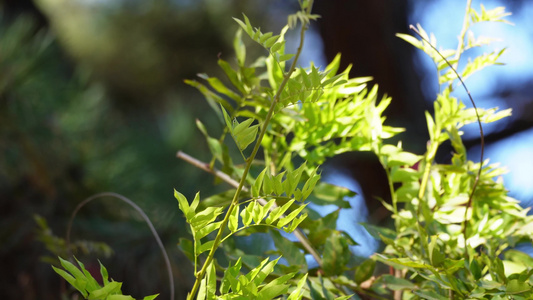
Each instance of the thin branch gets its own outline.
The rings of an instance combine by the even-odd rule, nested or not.
[[[288,72],[284,76],[283,80],[280,85],[274,97],[273,97],[271,105],[265,118],[251,154],[246,160],[246,164],[240,181],[224,218],[221,222],[220,226],[206,260],[200,271],[196,275],[196,279],[192,289],[186,298],[189,300],[195,298],[199,290],[201,281],[205,275],[208,267],[211,263],[213,261],[216,250],[220,244],[223,234],[223,232],[226,228],[233,210],[238,204],[239,197],[242,190],[243,190],[246,179],[256,155],[260,147],[261,142],[267,130],[268,125],[274,113],[276,107],[280,100],[281,94],[289,80],[296,67],[296,64],[303,48],[305,31],[307,30],[309,24],[302,24],[300,34],[300,43],[293,61]],[[310,0],[307,9],[307,13],[310,13],[313,1],[314,0]]]
[[[410,29],[412,30],[432,47],[439,55],[450,67],[457,77],[465,90],[472,104],[477,118],[477,121],[479,128],[481,145],[480,143],[480,165],[475,179],[472,188],[466,207],[465,211],[463,227],[463,232],[465,247],[465,258],[468,258],[467,239],[467,233],[468,221],[467,217],[468,209],[472,207],[472,203],[475,191],[479,182],[481,175],[483,165],[484,155],[484,147],[485,145],[483,129],[480,117],[478,112],[477,107],[466,85],[452,64],[430,43],[423,37],[413,25],[410,25]]]
[[[239,183],[225,173],[219,170],[209,168],[209,164],[201,161],[181,151],[178,151],[176,156],[181,159],[221,179],[230,185],[236,188],[238,187]],[[305,249],[309,252],[321,267],[324,265],[321,258],[317,251],[313,248],[311,244],[305,235],[301,230],[297,228],[293,233],[300,242]],[[263,206],[267,204],[267,200],[260,198],[256,200]],[[270,209],[271,211],[277,207],[278,207],[275,202]],[[243,187],[243,191],[248,192],[248,188]]]
[[[102,192],[104,193],[99,193],[87,198],[77,205],[75,209],[70,218],[69,223],[67,228],[66,243],[67,248],[70,252],[70,239],[72,224],[75,217],[80,209],[84,206],[90,202],[99,198],[106,197],[112,197],[116,198],[125,202],[135,209],[141,216],[144,220],[148,226],[158,245],[164,258],[166,266],[169,279],[170,291],[170,300],[174,300],[174,281],[171,266],[170,260],[163,244],[155,228],[152,223],[148,217],[141,208],[132,201],[126,197],[122,195],[116,193],[110,192]]]

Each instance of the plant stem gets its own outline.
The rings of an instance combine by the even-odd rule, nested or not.
[[[212,262],[216,251],[220,243],[221,239],[229,221],[229,218],[233,210],[238,204],[240,194],[244,187],[245,182],[253,161],[260,147],[263,138],[267,130],[268,125],[274,113],[276,106],[278,103],[282,92],[289,79],[296,68],[296,64],[303,48],[305,32],[307,30],[308,24],[302,23],[300,34],[300,43],[293,61],[289,70],[286,74],[273,99],[266,117],[261,127],[261,130],[255,144],[251,154],[246,160],[246,165],[232,201],[221,224],[216,236],[212,247],[205,262],[200,271],[196,276],[196,280],[191,291],[188,295],[187,299],[190,300],[194,299],[198,291],[201,282],[204,277],[208,267]],[[308,3],[307,12],[309,14],[311,10],[313,0]]]
[[[181,159],[203,170],[216,176],[237,189],[239,183],[225,173],[219,170],[210,167],[210,165],[195,158],[179,150],[176,156]],[[314,249],[310,242],[300,229],[296,229],[293,233],[297,238],[305,249],[309,252],[321,267],[324,265],[321,258],[317,251]],[[260,198],[256,200],[263,206],[267,204],[267,200]],[[277,207],[278,207],[275,202],[270,209],[271,211]],[[243,191],[248,192],[248,188],[243,187]]]
[[[470,23],[470,16],[469,12],[471,7],[472,0],[467,0],[466,10],[465,15],[463,22],[462,30],[459,37],[459,42],[455,55],[454,60],[456,61],[453,65],[452,69],[457,69],[459,61],[460,58],[464,47],[464,39]]]

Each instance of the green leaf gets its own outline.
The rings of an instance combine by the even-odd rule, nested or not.
[[[355,282],[359,284],[369,279],[373,274],[375,267],[376,263],[375,260],[371,259],[367,259],[361,263],[357,268],[355,272],[354,278]]]
[[[367,231],[370,235],[379,240],[382,236],[392,240],[396,240],[396,232],[390,229],[369,224],[365,223],[360,223]]]
[[[298,282],[296,289],[293,290],[287,299],[288,300],[298,300],[302,298],[302,289],[304,285],[306,282],[308,274],[306,272]]]
[[[475,9],[471,8],[469,13],[472,21],[474,23],[490,21],[491,22],[502,22],[511,24],[509,22],[503,19],[507,16],[511,15],[511,13],[509,13],[505,12],[505,7],[497,7],[493,9],[489,10],[486,10],[482,3],[480,6],[481,10],[481,13],[478,13]]]
[[[285,211],[289,209],[289,207],[293,204],[295,200],[293,199],[284,204],[283,206],[274,208],[268,216],[266,220],[264,221],[268,224],[272,224],[275,221],[279,219],[285,212]]]
[[[233,266],[230,262],[230,265],[228,267],[224,272],[224,276],[221,283],[220,290],[221,294],[225,294],[229,292],[230,288],[231,289],[235,292],[239,292],[239,287],[237,283],[237,279],[239,276],[241,267],[242,265],[241,258],[240,256]]]
[[[449,298],[442,296],[437,293],[433,291],[420,290],[418,291],[413,291],[413,293],[423,298],[423,299],[434,300],[448,300]]]
[[[156,295],[152,295],[144,297],[143,300],[152,300],[156,298],[158,298],[156,297],[160,295],[158,294],[154,294]]]
[[[245,22],[243,22],[240,20],[236,18],[233,18],[247,33],[251,38],[253,34],[253,28],[247,16],[243,13],[243,15]]]
[[[251,224],[252,220],[252,214],[251,209],[253,209],[253,205],[255,205],[255,202],[249,204],[246,208],[242,210],[240,216],[241,216],[244,227],[248,227]]]
[[[297,228],[307,217],[307,213],[304,213],[299,216],[291,221],[291,222],[288,226],[284,228],[284,231],[288,233],[292,233],[293,231],[297,229]]]
[[[334,231],[327,239],[324,247],[323,258],[323,268],[325,276],[339,275],[343,273],[345,269],[347,263],[352,253],[349,251],[348,244],[345,238],[338,232]]]
[[[283,54],[278,57],[278,61],[282,62],[285,61],[289,60],[295,56],[295,54]]]
[[[252,193],[252,197],[256,198],[260,196],[260,191],[263,184],[264,178],[267,171],[268,167],[264,167],[266,168],[258,175],[254,182],[251,189]]]
[[[269,37],[264,43],[264,45],[261,41],[261,45],[262,43],[264,47],[269,48],[273,46],[279,38],[279,36],[277,35],[275,36]]]
[[[239,206],[235,206],[230,216],[229,215],[228,227],[229,229],[232,233],[238,230],[238,226]]]
[[[194,256],[195,258],[194,251],[194,247],[192,241],[188,239],[184,238],[179,238],[179,242],[178,245],[179,247],[189,260],[194,261]]]
[[[202,133],[206,139],[209,149],[211,153],[218,161],[222,162],[224,161],[223,152],[223,146],[220,142],[220,141],[216,139],[209,136],[205,127],[197,118],[196,123],[196,124],[199,129]]]
[[[126,295],[110,295],[106,297],[105,300],[135,300],[132,296]],[[143,300],[145,299],[150,296],[146,296],[148,297],[143,298]],[[149,299],[154,299],[155,297],[151,298],[148,298]],[[155,296],[157,296],[156,294]]]
[[[206,297],[208,299],[215,299],[215,297],[217,286],[217,280],[215,267],[213,262],[211,262],[207,268],[206,275],[207,276],[206,281],[206,292],[207,290]]]
[[[254,142],[257,136],[259,125],[253,125],[243,130],[238,133],[235,133],[236,136],[235,136],[238,147],[242,150],[246,149],[252,142]]]
[[[174,196],[178,201],[179,205],[179,209],[183,212],[185,216],[187,216],[189,211],[189,205],[187,200],[184,195],[175,190],[174,191]]]
[[[219,105],[222,106],[231,111],[232,107],[229,102],[212,91],[204,85],[196,81],[192,80],[185,80],[184,82],[189,85],[199,90],[204,96],[210,106],[215,112],[218,118],[222,121],[222,117],[219,110]]]
[[[257,274],[253,279],[253,283],[258,286],[263,283],[263,282],[267,277],[269,275],[274,271],[274,268],[278,262],[281,257],[278,257],[278,258],[265,264],[260,264],[262,265],[258,273]],[[265,260],[268,261],[268,259]]]
[[[210,233],[219,228],[222,222],[223,221],[218,221],[220,222],[216,222],[208,224],[200,228],[196,231],[195,236],[196,239],[200,239],[206,236]]]
[[[440,249],[437,243],[438,241],[437,236],[432,236],[430,237],[431,241],[428,246],[429,252],[429,257],[431,262],[433,266],[437,267],[441,266],[441,265],[444,260],[444,253],[440,251]]]
[[[473,259],[470,264],[470,270],[476,281],[480,279],[482,275],[481,270],[481,268],[477,260],[478,259]]]
[[[272,182],[274,187],[274,191],[276,195],[280,196],[284,193],[284,189],[282,183],[283,176],[284,176],[286,172],[285,171],[281,173],[280,173],[272,178]]]
[[[225,61],[221,59],[218,60],[218,65],[222,68],[226,75],[230,80],[233,85],[244,95],[246,95],[246,90],[244,89],[244,85],[239,78],[239,76],[237,72]]]
[[[98,260],[100,267],[100,272],[104,286],[105,285],[108,283],[109,283],[108,276],[108,272],[107,270],[102,263]]]
[[[85,278],[85,274],[76,267],[75,265],[68,261],[63,259],[60,257],[58,257],[62,266],[76,278]]]
[[[84,297],[87,297],[87,292],[85,288],[86,286],[86,281],[80,280],[75,278],[67,272],[61,269],[52,266],[53,270],[64,279],[72,286],[78,290]]]
[[[351,208],[349,202],[344,200],[345,197],[352,197],[356,195],[356,193],[346,188],[323,182],[319,182],[315,187],[313,191],[312,196],[308,199],[312,202],[319,205],[328,205],[333,204],[338,206],[341,208]]]
[[[298,266],[302,272],[307,272],[307,265],[306,261],[305,256],[301,249],[298,247],[291,241],[283,237],[278,231],[274,230],[270,230],[270,234],[272,237],[275,245],[278,252],[282,254],[289,264],[290,265]]]
[[[286,293],[291,285],[285,284],[297,273],[291,273],[279,277],[273,280],[263,287],[261,289],[258,294],[256,299],[261,300],[266,300],[273,299],[277,297]]]
[[[97,290],[95,290],[89,293],[89,295],[87,299],[91,300],[95,300],[104,299],[110,295],[117,293],[122,293],[120,292],[122,284],[121,282],[112,281],[103,287]]]
[[[101,288],[100,287],[98,283],[86,268],[85,268],[83,263],[78,260],[74,257],[74,258],[80,267],[80,268],[84,275],[87,281],[86,289],[90,292],[91,291],[97,289]]]
[[[277,222],[276,226],[281,229],[287,224],[294,220],[298,215],[306,206],[308,204],[304,204],[302,205],[293,211],[288,215],[286,217],[282,218]],[[290,200],[293,201],[295,200]]]
[[[236,32],[235,37],[233,41],[233,45],[237,59],[239,66],[244,67],[246,58],[246,48],[242,40],[242,31],[243,30],[239,29]]]
[[[387,275],[383,275],[377,280],[382,284],[384,284],[386,288],[396,291],[401,290],[411,290],[417,287],[410,281],[403,278],[401,278],[386,274]]]
[[[526,292],[531,291],[533,287],[529,284],[526,282],[522,282],[516,279],[514,279],[509,281],[506,287],[506,293],[509,294],[518,294]]]
[[[255,224],[260,224],[266,213],[263,206],[257,202],[255,200],[253,203],[252,216],[252,218]]]
[[[282,49],[282,45],[283,47],[285,43],[285,41],[281,41],[283,42],[276,42],[276,43],[272,45],[271,50],[271,52],[276,53],[274,52],[278,52],[278,50]]]
[[[206,243],[202,244],[196,249],[197,251],[196,256],[197,256],[206,251],[210,251],[214,244],[214,240],[210,240],[212,241],[207,241]]]

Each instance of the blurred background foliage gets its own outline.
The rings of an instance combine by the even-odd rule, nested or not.
[[[287,14],[294,10],[289,1],[229,0],[152,0],[92,1],[84,0],[2,0],[0,6],[0,263],[3,268],[0,277],[0,297],[4,299],[58,299],[62,288],[59,278],[41,257],[53,255],[38,240],[52,233],[61,237],[65,235],[68,219],[77,204],[94,193],[110,191],[125,195],[140,205],[152,219],[170,253],[176,279],[178,300],[185,296],[191,284],[191,266],[175,245],[185,232],[184,221],[178,212],[172,189],[177,188],[190,199],[198,189],[206,196],[215,192],[211,177],[175,158],[176,150],[182,150],[208,162],[209,156],[203,137],[196,131],[194,119],[198,116],[207,127],[218,128],[218,123],[200,94],[183,83],[183,79],[196,77],[196,73],[207,73],[211,76],[224,77],[216,64],[218,56],[234,62],[231,44],[237,26],[231,18],[245,12],[256,24],[275,32],[285,23]],[[410,134],[402,137],[406,150],[422,153],[427,138],[422,111],[431,109],[419,83],[423,74],[414,49],[394,36],[395,32],[406,32],[416,1],[323,1],[316,2],[315,12],[323,17],[311,30],[309,48],[323,56],[315,57],[308,53],[308,58],[330,60],[339,52],[343,53],[342,64],[355,63],[352,76],[373,76],[381,90],[394,98],[387,116],[390,124],[407,128]],[[135,296],[162,292],[161,298],[167,298],[168,286],[162,258],[147,227],[132,209],[113,198],[92,202],[80,212],[74,224],[73,239],[103,241],[115,251],[110,257],[92,254],[89,258],[96,268],[96,257],[101,258],[113,277],[124,282],[123,290]],[[376,158],[363,153],[342,155],[328,162],[325,170],[342,168],[342,172],[357,180],[369,211],[376,221],[382,219],[379,202],[373,200],[375,196],[387,199],[384,177]],[[532,128],[532,119],[519,119],[495,135],[493,142]],[[530,89],[514,89],[506,93],[503,87],[500,94],[516,97],[519,92],[531,104]],[[39,227],[34,220],[35,213],[45,218],[48,223]],[[474,148],[478,141],[474,137],[465,143]],[[520,8],[523,1],[513,1],[514,8]],[[85,251],[76,254],[83,260]],[[450,156],[445,152],[440,159]]]

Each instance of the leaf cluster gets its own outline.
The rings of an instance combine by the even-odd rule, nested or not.
[[[107,269],[100,263],[100,273],[103,282],[103,286],[101,286],[81,262],[75,259],[79,267],[77,267],[72,263],[59,257],[61,265],[64,269],[53,267],[54,271],[64,279],[73,287],[81,293],[84,299],[95,300],[136,300],[132,297],[127,295],[123,295],[121,289],[122,283],[111,280],[110,281]],[[144,297],[143,300],[154,300],[159,294]]]
[[[391,144],[386,141],[404,130],[386,125],[385,111],[391,100],[387,97],[378,99],[378,86],[368,87],[369,78],[349,78],[350,67],[339,72],[340,54],[326,67],[311,66],[306,69],[297,65],[302,44],[294,54],[285,54],[285,33],[300,23],[302,40],[309,22],[318,18],[311,14],[312,1],[300,1],[301,10],[288,17],[288,23],[278,35],[255,28],[246,16],[235,20],[239,26],[234,39],[236,62],[218,61],[227,78],[221,79],[200,74],[201,82],[190,80],[185,82],[201,91],[218,117],[222,131],[208,130],[199,119],[196,123],[213,155],[207,169],[234,188],[201,200],[198,192],[191,202],[177,190],[173,193],[189,226],[191,237],[180,239],[180,248],[194,264],[196,281],[187,299],[302,299],[359,299],[359,295],[377,299],[391,297],[409,299],[526,299],[531,298],[533,259],[512,247],[530,239],[533,229],[533,218],[508,195],[500,178],[505,170],[487,160],[478,162],[470,160],[462,140],[462,127],[475,121],[490,123],[510,115],[510,110],[469,108],[452,94],[457,83],[486,67],[500,64],[498,60],[504,50],[496,50],[468,61],[460,72],[456,72],[462,54],[469,49],[490,44],[490,38],[477,38],[467,30],[476,22],[503,22],[507,13],[502,8],[474,10],[468,1],[465,21],[457,49],[437,50],[437,39],[418,25],[422,40],[405,34],[397,35],[423,51],[433,59],[439,76],[440,91],[434,103],[434,113],[425,113],[429,137],[426,152],[420,155],[404,150],[401,142]],[[358,243],[336,226],[340,209],[350,207],[344,199],[350,191],[320,181],[319,166],[329,157],[350,151],[371,151],[377,156],[387,175],[392,203],[382,203],[394,220],[393,229],[364,224],[366,230],[385,245],[384,250],[368,259],[355,258],[349,248]],[[235,247],[235,239],[258,232],[265,232],[276,248],[265,251],[264,256],[249,254]],[[257,45],[264,49],[266,55],[249,62],[243,32]],[[453,153],[449,163],[435,163],[436,152],[447,141],[452,145]],[[321,212],[323,205],[335,204],[339,209],[324,216]],[[391,269],[388,275],[376,271],[385,265]],[[263,257],[271,254],[283,256],[273,260]],[[229,151],[236,148],[240,156]],[[287,238],[291,232],[297,239]]]

